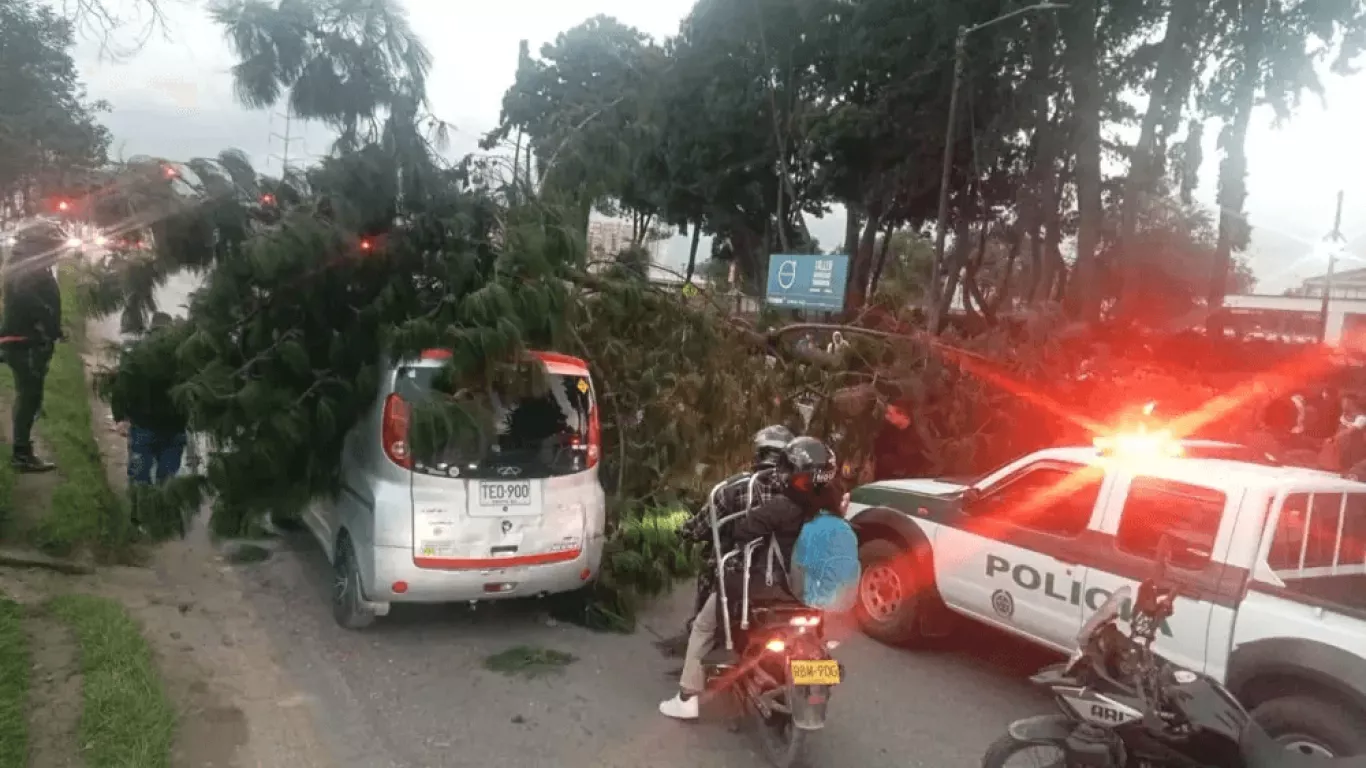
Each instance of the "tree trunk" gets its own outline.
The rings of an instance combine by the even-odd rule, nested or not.
[[[698,222],[694,222],[690,247],[689,257],[686,270],[685,282],[691,283],[695,270],[697,253],[699,246],[701,228],[701,222],[699,218]]]
[[[1011,308],[1011,293],[1013,285],[1013,273],[1023,242],[1023,230],[1018,226],[1013,228],[1011,236],[1007,260],[1001,284],[992,304],[993,313],[1010,312]]]
[[[1098,85],[1097,30],[1098,0],[1083,0],[1071,6],[1076,15],[1071,36],[1070,79],[1075,100],[1076,132],[1076,165],[1075,172],[1079,223],[1075,272],[1071,281],[1070,308],[1077,317],[1087,322],[1098,321],[1101,298],[1098,282],[1097,250],[1103,225],[1101,177],[1100,107],[1102,99]]]
[[[1218,202],[1220,209],[1218,238],[1214,263],[1207,294],[1208,332],[1214,337],[1222,334],[1221,310],[1227,290],[1234,241],[1245,226],[1242,215],[1246,194],[1246,138],[1260,82],[1261,65],[1264,55],[1264,29],[1266,0],[1242,0],[1240,11],[1242,50],[1241,71],[1235,85],[1232,103],[1234,113],[1221,142],[1225,154],[1220,166]]]
[[[1183,69],[1183,55],[1191,49],[1183,43],[1190,37],[1195,14],[1199,9],[1198,0],[1173,0],[1167,19],[1166,29],[1159,50],[1158,64],[1149,84],[1149,100],[1141,122],[1139,137],[1133,149],[1132,160],[1123,195],[1119,238],[1121,283],[1119,312],[1125,314],[1138,297],[1134,295],[1145,254],[1139,249],[1130,247],[1136,234],[1138,215],[1156,186],[1159,164],[1155,155],[1159,142],[1159,132],[1169,115],[1176,85],[1176,74]]]
[[[1062,142],[1061,127],[1054,124],[1050,114],[1050,96],[1053,92],[1052,82],[1057,32],[1052,19],[1040,17],[1037,22],[1033,39],[1033,61],[1026,83],[1027,92],[1032,96],[1033,128],[1032,142],[1034,150],[1027,182],[1021,189],[1022,199],[1020,228],[1030,238],[1028,282],[1023,294],[1024,301],[1029,302],[1048,297],[1046,288],[1040,293],[1040,283],[1045,273],[1041,233],[1048,201],[1052,199],[1058,152]]]
[[[951,253],[947,255],[949,266],[945,269],[944,276],[945,283],[944,292],[939,299],[938,315],[939,319],[938,328],[929,329],[931,333],[939,334],[945,326],[945,320],[953,305],[953,301],[959,289],[961,276],[971,253],[970,222],[967,216],[960,215],[955,226],[953,247]]]
[[[877,288],[885,267],[890,250],[891,238],[895,228],[893,222],[889,221],[883,231],[883,238],[869,284],[868,295],[872,296],[876,294]]]
[[[862,233],[858,239],[856,249],[850,256],[845,298],[845,312],[856,311],[864,306],[871,277],[875,251],[876,238],[881,221],[879,210],[871,209],[864,223]]]
[[[1062,236],[1062,221],[1061,206],[1063,190],[1067,183],[1067,169],[1063,169],[1056,177],[1048,201],[1048,213],[1044,226],[1044,237],[1035,245],[1039,250],[1039,258],[1042,263],[1040,280],[1037,289],[1040,303],[1061,301],[1064,295],[1060,287],[1066,285],[1066,265],[1061,256],[1060,247]]]
[[[965,304],[975,304],[981,314],[988,324],[994,323],[995,313],[992,306],[987,302],[978,282],[979,273],[985,259],[991,222],[989,218],[985,218],[980,229],[977,248],[975,256],[970,259],[965,269],[964,281],[965,289]],[[971,297],[971,302],[966,301],[967,297]]]

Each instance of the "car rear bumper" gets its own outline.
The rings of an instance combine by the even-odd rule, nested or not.
[[[377,603],[409,602],[414,603],[432,603],[521,598],[572,591],[586,585],[597,575],[601,559],[603,539],[599,536],[589,539],[577,558],[557,563],[496,568],[474,568],[462,569],[418,567],[410,547],[374,546],[373,578],[366,582],[367,599]]]

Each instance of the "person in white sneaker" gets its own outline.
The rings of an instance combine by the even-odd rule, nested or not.
[[[748,574],[735,573],[737,580],[754,577],[768,560],[768,548],[776,544],[783,565],[790,562],[792,551],[803,526],[828,504],[828,487],[835,478],[837,465],[834,452],[816,438],[798,437],[787,444],[778,459],[776,473],[780,491],[736,521],[732,535],[733,546],[738,549],[755,540],[767,540],[771,543],[758,547],[751,562],[760,568]],[[700,699],[706,682],[702,659],[713,649],[720,616],[717,595],[714,591],[707,599],[692,623],[677,694],[659,704],[662,715],[681,720],[694,720],[699,717]],[[727,594],[740,594],[740,583],[733,586],[729,567],[726,574]],[[731,558],[736,568],[742,568],[742,558]],[[752,591],[764,582],[760,574],[756,583],[751,584]]]

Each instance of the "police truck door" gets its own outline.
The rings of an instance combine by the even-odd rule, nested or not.
[[[1101,520],[1100,503],[1105,497],[1105,476],[1102,468],[1046,459],[1024,467],[981,490],[981,495],[969,504],[960,522],[940,527],[935,538],[936,569],[942,595],[950,604],[985,620],[1064,650],[1070,650],[1082,622],[1081,596],[1087,573],[1083,558],[1087,539]]]
[[[1123,476],[1116,482],[1116,493],[1124,502],[1113,505],[1101,528],[1109,537],[1108,545],[1094,549],[1085,592],[1086,616],[1094,612],[1114,590],[1126,585],[1136,592],[1141,581],[1155,574],[1157,552],[1163,535],[1171,533],[1192,545],[1199,563],[1188,562],[1168,566],[1166,580],[1179,590],[1173,614],[1160,630],[1155,649],[1170,661],[1193,670],[1207,672],[1206,649],[1213,609],[1229,614],[1236,608],[1237,586],[1224,583],[1224,562],[1232,536],[1232,525],[1220,525],[1227,517],[1231,520],[1241,498],[1240,488],[1218,488],[1219,481],[1212,477],[1207,485],[1147,476]],[[1126,618],[1131,606],[1125,605]]]

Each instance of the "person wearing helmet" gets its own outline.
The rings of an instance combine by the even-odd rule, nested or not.
[[[41,411],[46,378],[55,343],[64,339],[61,323],[61,300],[55,269],[59,258],[68,248],[66,235],[56,223],[41,221],[23,227],[17,235],[10,257],[4,265],[3,322],[0,333],[5,359],[13,373],[15,392],[13,408],[12,449],[11,465],[16,471],[33,473],[51,471],[56,466],[35,455],[32,439],[33,424]]]
[[[718,518],[741,511],[765,501],[780,490],[773,470],[776,466],[785,446],[795,438],[787,427],[780,425],[770,425],[756,432],[752,439],[754,458],[750,470],[730,476],[719,492],[720,504],[716,514]],[[682,527],[680,534],[684,539],[697,542],[700,548],[701,566],[698,576],[694,616],[701,610],[707,598],[716,590],[716,561],[710,518],[703,506]],[[693,623],[691,619],[679,635],[659,641],[656,645],[673,656],[681,653],[686,644]],[[750,479],[754,478],[754,500],[749,499]]]
[[[734,548],[743,548],[751,541],[764,540],[754,553],[750,572],[745,574],[743,557],[731,558],[725,575],[727,595],[741,596],[745,580],[749,579],[752,601],[761,589],[767,590],[766,569],[773,557],[785,570],[803,526],[831,504],[831,496],[836,493],[837,460],[834,451],[819,440],[811,437],[797,437],[789,442],[778,457],[774,471],[781,490],[736,521],[730,537]],[[659,705],[660,713],[675,719],[693,720],[699,716],[699,697],[706,683],[701,660],[713,649],[720,620],[730,620],[720,615],[717,593],[712,591],[695,617],[685,653],[678,693]],[[779,579],[776,588],[785,589],[787,579]],[[739,609],[739,597],[727,603]]]

